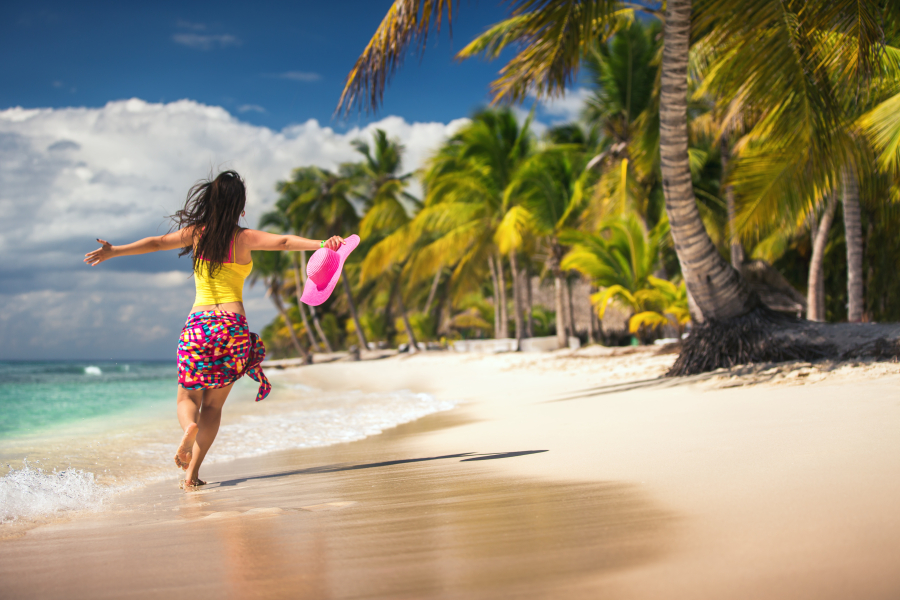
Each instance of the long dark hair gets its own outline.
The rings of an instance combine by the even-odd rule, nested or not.
[[[230,245],[237,231],[241,229],[238,222],[246,203],[246,188],[243,180],[237,172],[229,170],[221,173],[213,179],[200,181],[189,190],[184,207],[171,216],[178,229],[194,225],[193,243],[183,248],[178,256],[192,255],[194,273],[198,271],[206,261],[211,278],[221,269],[228,257]]]

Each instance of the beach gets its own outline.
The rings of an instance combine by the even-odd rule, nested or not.
[[[420,394],[433,400],[430,413],[362,439],[217,461],[203,468],[209,486],[192,493],[179,492],[174,474],[115,495],[100,510],[74,513],[21,531],[0,541],[0,598],[154,598],[178,592],[200,598],[896,598],[900,592],[900,395],[900,364],[879,362],[763,365],[680,379],[661,379],[676,355],[646,350],[587,348],[574,352],[485,356],[432,352],[356,362],[342,361],[268,372],[277,393],[298,385],[324,398],[352,394]],[[227,443],[220,439],[209,454],[228,453]]]

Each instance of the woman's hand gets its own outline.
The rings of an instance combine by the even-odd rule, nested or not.
[[[114,252],[110,243],[99,238],[96,240],[102,244],[101,248],[88,253],[85,256],[84,262],[88,263],[90,266],[94,266],[114,256]]]
[[[346,243],[342,237],[338,236],[333,236],[324,242],[324,247],[336,251],[342,245]]]

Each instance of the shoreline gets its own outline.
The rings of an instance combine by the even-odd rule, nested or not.
[[[19,539],[0,542],[0,574],[24,597],[114,597],[115,585],[123,585],[140,598],[187,585],[199,597],[231,595],[311,597],[559,597],[789,598],[890,597],[900,590],[900,481],[900,440],[895,432],[900,410],[894,390],[900,381],[900,366],[889,363],[760,366],[742,373],[722,372],[703,379],[659,382],[655,377],[671,357],[636,354],[587,361],[580,355],[480,356],[427,353],[375,361],[327,363],[278,372],[277,378],[334,392],[412,390],[459,402],[455,409],[431,415],[359,441],[211,464],[208,472],[210,487],[193,494],[177,494],[166,481],[120,496],[109,511],[31,530]],[[38,565],[58,560],[62,572],[76,577],[72,588],[41,580]],[[170,566],[181,554],[196,556],[211,578],[190,583],[188,571]],[[132,577],[101,584],[95,561],[102,559]]]

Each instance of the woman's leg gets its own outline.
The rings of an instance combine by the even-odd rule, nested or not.
[[[175,464],[186,471],[191,459],[192,450],[197,432],[197,424],[204,394],[204,390],[188,390],[179,385],[177,396],[177,415],[184,434],[175,455]]]
[[[193,446],[191,459],[185,475],[185,482],[192,482],[199,479],[199,469],[217,434],[220,424],[222,408],[233,385],[233,383],[225,387],[204,390],[202,405],[197,423],[198,427],[196,438]]]

